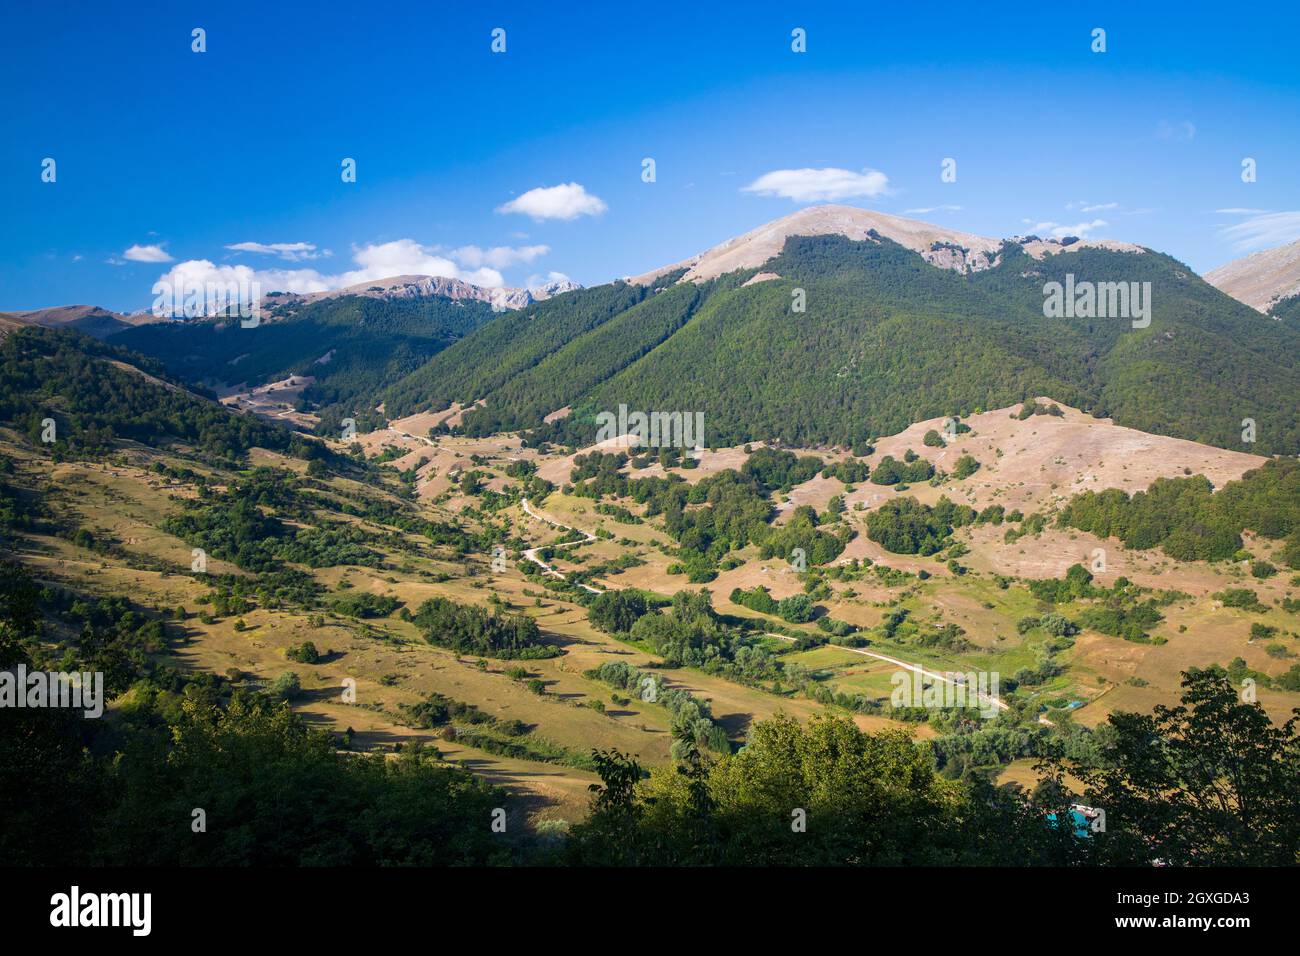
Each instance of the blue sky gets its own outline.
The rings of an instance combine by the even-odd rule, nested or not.
[[[1132,241],[1168,251],[1202,272],[1244,253],[1300,237],[1300,79],[1295,68],[1296,5],[1153,4],[915,5],[883,11],[878,4],[554,4],[209,3],[43,4],[8,12],[0,33],[3,137],[0,141],[0,310],[85,302],[126,310],[148,307],[152,283],[172,268],[257,271],[266,287],[331,285],[409,266],[517,286],[560,272],[588,286],[667,264],[823,197],[990,236],[1058,230]],[[783,175],[778,194],[751,187],[783,169],[823,171]],[[940,162],[957,159],[957,182],[940,182]],[[807,53],[791,52],[791,29],[806,29]],[[1257,182],[1241,182],[1242,158],[1257,160]],[[506,53],[491,53],[491,30],[506,29]],[[344,157],[357,160],[356,183],[340,181]],[[1090,51],[1094,27],[1106,29],[1106,53]],[[206,30],[207,53],[190,50],[195,27]],[[640,178],[645,156],[656,159],[656,183]],[[44,158],[56,160],[56,182],[41,182]]]

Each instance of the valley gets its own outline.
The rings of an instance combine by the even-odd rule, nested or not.
[[[15,325],[0,342],[0,519],[10,605],[34,590],[61,595],[18,640],[34,661],[96,661],[117,676],[108,725],[125,728],[151,709],[209,697],[225,707],[285,707],[337,755],[461,775],[507,808],[526,846],[585,828],[619,761],[632,761],[654,791],[694,773],[725,774],[767,733],[853,732],[923,761],[929,785],[956,795],[994,786],[1014,800],[1045,799],[1058,775],[1082,799],[1085,768],[1103,763],[1113,717],[1177,705],[1192,673],[1232,683],[1279,729],[1300,704],[1300,469],[1292,455],[1294,407],[1291,321],[1269,322],[1215,361],[1249,365],[1257,392],[1222,410],[1173,348],[1214,349],[1259,317],[1197,279],[1149,327],[1060,324],[1045,332],[999,309],[1033,303],[1007,268],[1112,270],[1135,261],[1159,282],[1172,281],[1166,256],[1102,245],[1030,250],[1036,239],[987,245],[985,258],[926,257],[879,233],[871,217],[851,235],[795,236],[779,223],[756,260],[751,239],[628,283],[564,290],[497,315],[475,296],[402,277],[349,296],[301,298],[256,330],[204,319],[128,328],[97,342],[72,331]],[[595,426],[627,428],[629,407],[680,410],[705,426],[700,445],[601,436]],[[1243,443],[1228,428],[1247,406],[1259,420],[1261,440]],[[780,316],[796,280],[815,308],[808,316]],[[130,608],[101,623],[87,607]],[[892,225],[902,239],[930,233]],[[905,352],[884,348],[905,333]]]

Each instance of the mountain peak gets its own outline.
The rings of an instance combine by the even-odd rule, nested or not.
[[[683,268],[687,270],[682,281],[703,281],[734,271],[758,267],[779,254],[790,236],[839,235],[858,241],[872,239],[872,232],[913,250],[933,265],[965,273],[978,271],[997,265],[1003,240],[967,233],[939,225],[847,205],[821,204],[805,207],[677,263],[626,279],[635,284],[646,284],[667,273]],[[1142,247],[1112,240],[1052,239],[1027,238],[1019,240],[1029,254],[1037,258],[1074,248],[1090,246],[1142,253]]]
[[[533,288],[483,287],[456,278],[426,275],[401,275],[387,278],[366,281],[338,289],[306,294],[287,294],[275,297],[278,303],[295,302],[310,303],[326,299],[348,296],[389,299],[398,299],[436,296],[457,300],[481,301],[511,309],[520,308],[560,293],[582,288],[579,284],[566,278],[554,280]]]
[[[76,304],[10,313],[8,317],[12,325],[34,325],[52,328],[70,328],[101,339],[127,328],[156,321],[155,317],[147,312],[143,313],[121,314],[94,305]]]
[[[1288,244],[1256,252],[1229,262],[1204,274],[1204,279],[1223,292],[1262,312],[1267,312],[1276,301],[1300,294],[1300,239]]]

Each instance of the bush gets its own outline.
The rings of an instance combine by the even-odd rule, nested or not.
[[[337,613],[354,618],[369,618],[386,617],[403,604],[396,598],[365,592],[342,596],[334,600],[331,606]]]
[[[287,700],[291,700],[297,697],[301,691],[301,683],[297,674],[291,671],[283,674],[276,678],[267,689],[268,694],[276,698]]]
[[[1257,560],[1252,562],[1250,569],[1252,576],[1258,579],[1266,579],[1276,574],[1278,570],[1270,563],[1263,560]]]
[[[814,605],[811,599],[805,594],[795,594],[781,600],[777,607],[777,614],[783,619],[792,623],[803,623],[811,620],[814,612]]]
[[[913,452],[914,460],[908,463],[902,463],[890,456],[884,456],[871,474],[870,482],[881,485],[888,485],[926,481],[934,476],[934,467],[927,460],[916,458]]]
[[[975,473],[981,466],[979,462],[969,454],[963,454],[956,462],[952,473],[954,478],[961,480],[967,478]]]
[[[637,620],[649,610],[646,600],[639,591],[629,589],[617,591],[606,591],[598,595],[592,600],[587,609],[589,621],[597,628],[607,633],[622,632],[629,632]]]
[[[1219,600],[1225,606],[1259,612],[1267,611],[1267,607],[1260,602],[1257,595],[1253,590],[1246,588],[1229,588],[1221,592],[1216,592],[1211,595],[1212,599]]]
[[[429,643],[449,648],[458,652],[505,659],[531,659],[557,656],[558,648],[541,643],[541,632],[535,620],[525,615],[503,615],[495,611],[490,613],[481,607],[458,604],[446,598],[436,597],[424,602],[412,619],[424,633]]]
[[[285,653],[288,659],[299,663],[314,664],[320,662],[321,656],[313,642],[306,641],[300,644],[290,646]]]

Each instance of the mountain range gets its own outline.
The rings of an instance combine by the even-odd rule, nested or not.
[[[1254,421],[1257,453],[1300,450],[1298,338],[1293,293],[1300,285],[1300,243],[1244,257],[1201,278],[1176,258],[1131,243],[1075,237],[984,237],[855,207],[816,204],[672,264],[589,289],[564,280],[539,289],[485,289],[451,277],[399,276],[317,294],[273,293],[269,317],[255,330],[219,318],[160,323],[83,306],[14,314],[9,324],[65,325],[157,358],[177,377],[210,385],[253,387],[294,375],[310,377],[300,402],[330,428],[345,416],[373,424],[421,411],[473,405],[460,426],[470,435],[524,429],[569,444],[591,440],[599,412],[624,404],[633,409],[704,412],[710,445],[772,438],[802,444],[859,444],[931,416],[968,414],[1045,394],[1134,428],[1240,449],[1246,420]],[[1122,317],[1044,318],[1044,289],[1051,283],[1150,283],[1151,321],[1143,328]]]
[[[118,313],[93,305],[68,305],[22,312],[0,313],[0,331],[29,326],[72,329],[102,340],[123,330],[156,321],[148,312],[126,314]]]
[[[859,443],[935,415],[966,414],[1045,394],[1130,426],[1226,447],[1241,447],[1245,419],[1256,421],[1256,452],[1287,451],[1300,448],[1300,425],[1292,397],[1300,393],[1296,322],[1264,322],[1258,311],[1212,287],[1176,258],[1136,245],[1071,237],[990,239],[850,207],[816,205],[684,260],[616,283],[566,293],[485,324],[382,393],[388,415],[478,403],[462,420],[468,434],[533,428],[565,442],[584,442],[594,435],[595,415],[624,403],[632,409],[705,412],[711,443],[726,444],[774,437],[792,443]],[[1047,283],[1151,283],[1152,320],[1142,329],[1123,317],[1070,319],[1043,317]]]
[[[458,301],[465,300],[483,302],[505,310],[525,307],[560,293],[581,288],[579,284],[565,278],[526,288],[499,287],[495,288],[482,287],[456,278],[421,275],[404,275],[355,284],[335,290],[302,294],[280,292],[274,294],[275,306],[292,306],[351,296],[389,300],[437,297]]]

